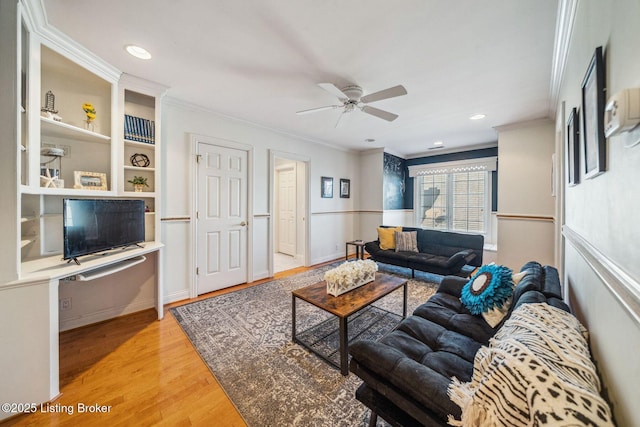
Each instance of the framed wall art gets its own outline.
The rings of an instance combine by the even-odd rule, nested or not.
[[[340,179],[340,197],[343,198],[350,198],[350,179]]]
[[[605,88],[604,89],[605,78],[604,61],[602,48],[600,45],[595,51],[582,84],[582,140],[584,148],[585,160],[584,170],[586,178],[592,178],[604,172],[606,167],[605,160],[606,147],[605,146],[604,124]]]
[[[324,198],[333,198],[333,178],[331,177],[323,177],[325,176],[321,177],[321,197]]]
[[[573,108],[570,114],[567,125],[567,163],[568,183],[570,187],[578,184],[580,179],[579,158],[579,138],[580,134],[579,129],[579,114],[577,109]]]
[[[108,190],[107,185],[107,180],[106,173],[91,172],[81,171],[74,171],[74,188],[78,189],[91,190],[101,190],[105,191]]]

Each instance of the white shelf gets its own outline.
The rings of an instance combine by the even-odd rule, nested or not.
[[[96,190],[88,190],[68,188],[47,188],[41,187],[21,186],[21,193],[25,194],[42,195],[49,195],[72,196],[77,197],[81,196],[90,197],[112,197],[117,195],[112,191]]]
[[[147,167],[129,166],[125,165],[124,168],[126,170],[138,171],[143,172],[155,172],[155,168],[151,167]]]
[[[21,242],[21,248],[23,248],[29,245],[30,244],[34,243],[37,240],[33,239],[22,239]]]
[[[57,255],[26,261],[22,263],[21,274],[16,283],[55,279],[59,279],[72,276],[114,264],[124,260],[134,258],[138,256],[157,251],[165,245],[159,242],[143,242],[142,248],[134,247],[123,249],[116,249],[102,253],[84,256],[79,258],[81,265],[77,265],[73,262],[67,263],[67,261],[61,259],[61,255]]]
[[[155,150],[155,144],[146,143],[137,141],[127,140],[129,139],[124,139],[124,144],[127,146],[137,147],[146,148],[148,149]]]
[[[129,197],[142,198],[153,198],[157,197],[155,192],[147,191],[138,192],[130,191],[124,191],[122,195],[125,196]]]
[[[55,121],[44,117],[40,117],[41,121],[41,128],[42,134],[51,137],[56,137],[76,140],[88,142],[90,141],[95,142],[109,143],[111,141],[111,137],[94,132],[81,128],[62,122]]]

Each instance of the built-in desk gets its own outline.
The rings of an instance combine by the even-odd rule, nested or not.
[[[144,259],[140,257],[154,258],[156,264],[152,267],[155,271],[155,305],[159,319],[163,319],[163,284],[161,267],[163,243],[157,242],[144,242],[142,247],[135,247],[113,250],[104,255],[95,254],[79,257],[80,265],[63,261],[59,255],[28,261],[21,264],[21,273],[19,279],[0,285],[0,341],[3,346],[11,346],[12,352],[0,353],[0,366],[2,367],[3,387],[15,391],[7,395],[17,398],[24,395],[27,401],[40,403],[55,399],[59,394],[59,285],[62,280],[72,278],[76,280],[90,280],[98,276],[102,277],[127,268]],[[0,414],[1,420],[11,414]]]
[[[6,286],[19,286],[28,282],[39,282],[47,280],[58,280],[72,277],[83,274],[89,275],[94,272],[99,271],[103,276],[109,274],[109,269],[113,272],[121,271],[129,261],[146,254],[158,251],[165,245],[159,242],[143,242],[140,247],[129,247],[125,249],[116,249],[102,253],[83,256],[79,258],[80,266],[73,262],[68,263],[62,260],[60,255],[36,259],[22,263],[20,279],[9,284]],[[163,296],[162,281],[159,274],[156,283],[156,309],[158,313],[158,320],[163,318]],[[155,271],[160,272],[159,257]]]

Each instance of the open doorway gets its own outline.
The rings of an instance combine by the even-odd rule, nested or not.
[[[306,265],[307,247],[307,162],[293,155],[282,153],[272,153],[272,178],[273,188],[271,204],[272,208],[272,267],[271,272],[275,273]]]

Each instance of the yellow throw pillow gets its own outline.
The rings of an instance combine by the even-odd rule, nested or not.
[[[387,228],[381,227],[377,227],[380,244],[380,249],[384,250],[389,249],[395,250],[396,245],[395,244],[395,231],[402,231],[402,227],[391,227]]]

